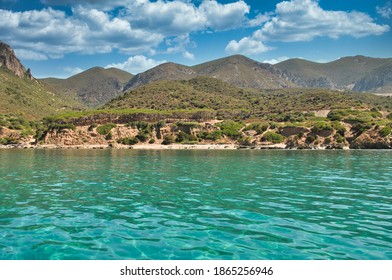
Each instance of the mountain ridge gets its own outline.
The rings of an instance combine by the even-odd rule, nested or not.
[[[370,81],[372,77],[377,76],[383,72],[389,73],[392,72],[392,58],[373,58],[360,55],[353,56],[343,57],[337,60],[326,63],[319,63],[297,58],[284,61],[274,65],[288,76],[290,80],[302,87],[311,88],[319,87],[340,90],[377,92],[381,88],[392,84],[392,79],[390,78],[373,83],[378,85],[366,84],[366,80],[362,80],[367,76]],[[383,71],[378,70],[383,67]],[[362,83],[361,87],[358,83]]]
[[[123,88],[126,83],[133,75],[125,71],[115,68],[110,68],[106,69],[101,67],[94,67],[66,79],[50,78],[45,78],[40,80],[49,85],[58,91],[63,92],[74,97],[82,103],[89,107],[97,107],[104,104],[114,98],[122,94]]]
[[[266,88],[273,89],[291,87],[296,87],[296,85],[287,79],[286,75],[272,65],[258,62],[241,55],[234,55],[227,57],[218,59],[192,66],[187,66],[174,63],[164,63],[157,66],[142,73],[137,74],[130,80],[124,88],[124,91],[159,80],[186,80],[201,76],[206,76],[218,79],[222,81],[230,83],[232,85],[244,88]]]

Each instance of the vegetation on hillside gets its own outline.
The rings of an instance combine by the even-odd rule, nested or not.
[[[0,114],[5,114],[22,115],[27,119],[31,119],[35,120],[45,116],[57,114],[60,112],[74,110],[80,110],[85,107],[70,97],[54,91],[50,91],[45,85],[35,80],[32,80],[28,78],[20,78],[12,73],[8,70],[0,67]]]

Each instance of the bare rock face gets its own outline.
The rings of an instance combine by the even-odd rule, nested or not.
[[[16,56],[13,49],[8,45],[0,41],[0,67],[3,67],[9,70],[19,77],[21,78],[28,77],[32,80],[32,76],[30,72],[31,71],[26,71],[25,67],[24,67]]]

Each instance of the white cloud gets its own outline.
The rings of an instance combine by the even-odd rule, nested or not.
[[[192,47],[196,47],[196,45],[194,42],[190,40],[190,38],[188,34],[180,36],[179,36],[172,39],[167,39],[165,42],[168,47],[166,51],[162,53],[174,54],[177,53],[181,53],[184,58],[192,60],[195,59],[194,54],[190,53],[187,49],[187,48]]]
[[[263,44],[262,42],[249,37],[245,37],[238,41],[238,42],[234,40],[230,41],[227,46],[226,45],[225,51],[230,54],[238,54],[251,55],[258,54],[264,52],[265,52],[271,49]]]
[[[28,60],[33,60],[38,61],[47,60],[48,58],[47,56],[41,53],[29,50],[21,49],[15,49],[14,51],[19,59]]]
[[[183,57],[190,60],[194,60],[195,58],[194,54],[187,51],[184,51],[182,55],[183,55]]]
[[[290,1],[284,1],[277,4],[274,14],[261,28],[253,33],[252,36],[243,38],[239,42],[231,40],[225,49],[229,52],[238,49],[244,53],[253,54],[264,52],[265,50],[263,42],[272,41],[288,42],[309,41],[317,37],[328,37],[334,39],[344,36],[351,36],[357,38],[372,35],[380,35],[390,30],[389,26],[376,24],[372,18],[367,14],[355,11],[351,12],[322,10],[317,0],[292,0]]]
[[[390,19],[392,16],[392,2],[388,2],[384,5],[386,6],[379,7],[381,6],[376,6],[376,10],[378,14],[384,18]]]
[[[218,30],[226,30],[240,26],[246,19],[245,15],[249,13],[249,6],[242,0],[236,2],[225,4],[221,4],[214,0],[203,0],[201,4],[197,7],[189,1],[184,1],[176,0],[168,2],[160,0],[153,2],[146,0],[137,0],[129,4],[125,12],[125,16],[137,27],[144,28],[151,30],[156,30],[166,36],[176,36],[185,34],[194,31],[198,31],[207,29]]]
[[[190,35],[193,31],[224,30],[238,27],[246,21],[246,15],[249,11],[249,6],[242,0],[227,4],[221,4],[214,0],[204,0],[197,6],[192,1],[182,0],[165,1],[161,0],[154,1],[146,0],[107,1],[99,0],[40,0],[46,5],[70,5],[72,13],[68,14],[62,11],[50,8],[20,12],[9,11],[0,9],[0,38],[16,48],[42,53],[48,57],[60,57],[68,53],[85,53],[89,54],[108,53],[114,50],[129,54],[153,53],[158,46],[167,39]],[[179,52],[190,59],[191,54],[186,48],[190,46],[183,45]]]
[[[105,68],[112,68],[112,67],[116,68],[121,69],[130,73],[135,74],[143,72],[154,67],[158,65],[167,62],[165,61],[155,61],[154,59],[148,58],[142,55],[138,55],[130,57],[124,62],[120,63],[115,63],[107,65]]]
[[[78,67],[66,67],[65,69],[64,67],[64,72],[65,72],[71,75],[72,76],[80,73],[84,71],[84,70]]]
[[[318,37],[329,37],[335,39],[345,35],[356,37],[362,37],[370,35],[379,35],[388,31],[390,26],[376,24],[370,16],[364,13],[358,12],[331,11],[323,10],[319,5],[317,1],[311,0],[294,0],[290,1],[285,1],[277,4],[275,12],[277,14],[261,28],[254,36],[261,40],[290,42],[299,41],[308,41]]]
[[[0,37],[15,48],[30,50],[43,53],[51,57],[60,57],[65,53],[70,53],[74,52],[91,54],[98,53],[107,53],[115,49],[125,52],[135,52],[147,50],[158,45],[162,40],[162,35],[139,29],[133,29],[130,24],[125,20],[117,18],[111,18],[107,13],[93,9],[92,10],[80,7],[73,9],[73,16],[67,16],[64,12],[55,10],[50,8],[39,11],[12,12],[10,11],[0,10]]]
[[[237,2],[225,4],[221,4],[214,0],[204,0],[199,7],[199,11],[206,19],[206,26],[214,30],[226,30],[231,29],[235,27],[241,26],[244,22],[245,18],[244,16],[249,13],[250,7],[242,0]]]
[[[279,62],[285,61],[289,59],[289,57],[283,56],[284,57],[280,57],[275,59],[268,60],[264,60],[263,63],[274,64],[281,63]]]
[[[105,10],[110,10],[117,7],[123,7],[127,5],[128,3],[132,1],[133,0],[113,0],[109,1],[105,0],[41,0],[42,3],[49,6],[55,5],[56,6],[64,6],[68,5],[73,6],[78,5],[82,5],[89,8],[97,8]]]
[[[251,27],[257,27],[262,25],[269,20],[270,20],[270,15],[268,14],[258,14],[254,19],[250,19],[248,22],[248,25]]]

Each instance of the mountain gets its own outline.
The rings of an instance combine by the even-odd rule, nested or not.
[[[245,102],[237,98],[236,95],[239,95],[241,90],[217,79],[206,77],[196,77],[189,80],[160,80],[141,86],[129,91],[123,95],[112,100],[102,108],[107,109],[148,108],[146,109],[167,110],[190,109],[239,109],[248,106]]]
[[[205,63],[190,67],[173,63],[165,63],[137,75],[130,80],[124,88],[124,90],[133,89],[141,85],[145,85],[158,80],[188,80],[196,77],[203,76],[219,79],[232,85],[243,88],[263,88],[274,89],[292,87],[297,87],[294,83],[288,80],[285,74],[280,70],[269,64],[260,63],[240,55],[236,55],[224,58]]]
[[[37,119],[46,116],[55,114],[64,111],[79,110],[85,107],[70,97],[51,90],[44,84],[34,79],[32,81],[29,77],[20,78],[11,71],[0,66],[0,114],[7,114],[22,115],[29,119]]]
[[[131,79],[133,75],[120,69],[112,68],[106,69],[99,67],[95,67],[66,79],[48,78],[41,80],[45,83],[51,86],[56,90],[67,94],[73,96],[83,104],[89,107],[97,107],[122,94],[124,85]]]
[[[327,63],[318,63],[300,59],[289,59],[274,66],[279,69],[293,82],[303,87],[314,88],[327,88],[331,89],[376,92],[383,92],[392,86],[392,59],[373,58],[362,56],[355,56],[353,57],[346,57]]]
[[[20,78],[22,78],[27,77],[31,79],[33,78],[31,74],[29,68],[27,71],[16,56],[13,49],[8,45],[0,41],[0,68],[4,68],[7,69],[14,74]]]
[[[45,116],[54,114],[66,110],[79,110],[83,108],[82,105],[70,97],[49,89],[46,85],[34,79],[29,71],[19,61],[11,47],[6,44],[0,42],[0,114],[6,114],[21,115],[30,119],[37,119]]]
[[[274,89],[291,87],[295,87],[295,84],[287,80],[285,74],[270,64],[260,63],[241,55],[232,56],[193,66],[192,69],[196,72],[198,76],[209,76],[229,83],[238,87],[245,88],[270,89]]]

